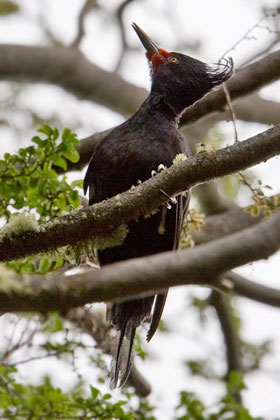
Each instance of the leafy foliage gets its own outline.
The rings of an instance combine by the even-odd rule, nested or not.
[[[49,377],[45,377],[40,385],[23,385],[16,381],[15,376],[17,369],[1,365],[0,368],[0,416],[6,418],[8,417],[15,420],[21,418],[33,420],[38,420],[43,418],[48,420],[67,419],[71,418],[80,419],[95,419],[146,420],[151,420],[156,419],[150,415],[152,408],[146,403],[141,405],[137,412],[129,405],[129,401],[126,399],[114,402],[110,393],[103,394],[100,390],[91,385],[87,396],[82,383],[76,383],[69,392],[64,392],[58,387],[53,386]]]
[[[206,216],[202,213],[200,213],[193,208],[188,210],[186,216],[182,231],[180,242],[180,247],[181,249],[193,247],[195,245],[191,235],[192,231],[198,232],[205,224],[204,217]]]
[[[210,410],[192,393],[185,391],[181,392],[180,403],[177,407],[177,410],[184,411],[183,415],[182,415],[175,420],[263,420],[260,418],[252,417],[247,410],[238,400],[236,396],[239,392],[246,388],[241,375],[239,372],[231,372],[227,385],[226,393],[220,400],[215,411]]]
[[[67,392],[53,385],[49,377],[44,377],[39,385],[22,383],[16,365],[0,364],[0,417],[16,419],[20,418],[33,420],[46,419],[50,420],[72,418],[80,419],[135,420],[155,420],[159,419],[154,412],[154,409],[146,399],[138,398],[127,389],[123,390],[121,400],[117,401],[111,393],[101,391],[98,387],[85,385],[81,377]],[[172,419],[177,420],[262,420],[251,416],[238,400],[237,396],[239,392],[246,388],[240,373],[232,372],[226,385],[226,392],[215,405],[210,408],[206,407],[200,399],[192,392],[184,391],[180,392],[180,400]],[[68,339],[63,343],[55,337],[64,330],[67,336],[67,330],[62,319],[55,313],[50,316],[48,323],[43,329],[49,338],[42,347],[51,354],[54,350],[58,356],[69,352],[74,354],[77,349],[86,350],[86,346],[81,343]],[[102,372],[107,371],[102,355],[98,352],[98,358],[90,357],[91,363]],[[101,372],[100,384],[105,383]],[[63,359],[70,364],[72,359]]]
[[[40,222],[70,211],[72,208],[77,209],[80,204],[78,192],[75,187],[82,187],[82,181],[76,181],[69,184],[65,176],[59,176],[57,172],[57,167],[67,170],[67,161],[76,162],[79,160],[79,154],[75,146],[79,145],[79,141],[74,133],[67,129],[63,130],[61,141],[58,141],[59,135],[59,131],[47,125],[43,125],[38,131],[44,136],[36,136],[32,138],[33,145],[25,148],[20,148],[17,154],[4,153],[4,157],[0,162],[0,217],[5,215],[8,219],[13,212],[20,210],[29,210],[34,209]]]
[[[33,211],[39,223],[63,214],[79,207],[80,201],[77,187],[82,187],[82,179],[69,183],[65,175],[59,175],[58,168],[67,169],[67,161],[75,162],[79,161],[79,154],[76,148],[79,144],[77,136],[68,129],[64,130],[60,140],[58,130],[47,125],[43,125],[38,131],[42,135],[31,138],[33,145],[25,148],[20,148],[16,154],[5,153],[0,163],[0,216],[10,219],[17,211]],[[54,256],[48,255],[26,258],[8,263],[8,267],[23,275],[29,273],[43,274],[61,267],[64,263],[73,257],[66,246],[62,252],[56,252]]]
[[[42,351],[44,357],[54,357],[65,362],[70,370],[76,369],[75,362],[78,353],[87,358],[90,366],[100,372],[98,383],[104,383],[104,375],[109,376],[101,351],[95,351],[92,345],[86,345],[81,336],[72,324],[70,330],[69,325],[58,313],[51,313],[47,320],[43,318],[32,318],[32,326],[28,320],[22,325],[24,332],[13,347],[9,341],[10,346],[5,353],[0,354],[0,418],[27,419],[37,420],[42,419],[64,419],[69,418],[86,419],[155,420],[153,409],[146,400],[140,399],[136,400],[130,392],[124,392],[120,401],[109,393],[103,392],[96,387],[86,385],[77,370],[76,375],[77,379],[68,391],[64,391],[60,388],[53,385],[49,377],[44,377],[38,386],[31,383],[23,383],[18,367],[23,363],[42,359]],[[33,355],[23,360],[17,358],[17,363],[10,363],[11,355],[27,347],[33,349]],[[17,328],[17,322],[21,321],[13,319],[7,326]],[[39,341],[36,336],[43,333],[39,346],[35,343]],[[38,356],[33,356],[39,351]]]

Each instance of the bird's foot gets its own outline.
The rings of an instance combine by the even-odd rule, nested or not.
[[[164,190],[160,189],[160,190],[169,200],[165,205],[165,206],[167,209],[171,209],[172,208],[172,204],[177,204],[177,199],[168,195]],[[167,166],[161,163],[160,165],[159,163],[157,170],[152,170],[151,173],[152,178],[164,170],[167,169]]]
[[[177,204],[177,199],[174,197],[169,196],[164,190],[160,189],[161,193],[163,193],[169,200],[165,205],[167,209],[171,209],[172,208],[172,204]]]
[[[161,163],[160,165],[159,163],[157,170],[152,170],[151,172],[151,176],[153,177],[155,176],[164,170],[167,169],[167,165],[166,167],[165,165]]]

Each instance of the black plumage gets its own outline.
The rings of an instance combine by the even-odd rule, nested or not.
[[[171,166],[176,155],[183,153],[189,158],[191,152],[185,139],[177,128],[178,118],[184,109],[199,99],[216,86],[227,80],[231,76],[233,66],[231,58],[213,68],[200,61],[185,55],[160,49],[137,25],[132,25],[145,48],[151,72],[152,85],[150,94],[137,112],[128,120],[116,128],[98,144],[91,159],[84,181],[85,194],[89,187],[89,205],[116,195],[151,177],[152,172],[162,168]],[[101,266],[124,260],[153,254],[177,248],[184,218],[189,199],[188,193],[177,197],[177,204],[168,209],[163,207],[148,219],[144,217],[129,223],[127,236],[122,245],[97,252]],[[168,291],[157,295],[113,304],[108,311],[108,318],[118,332],[118,343],[113,355],[112,386],[122,386],[128,377],[131,366],[131,353],[136,328],[146,320],[150,320],[150,326],[147,336],[147,341],[151,339],[158,326]],[[127,347],[122,344],[125,337],[130,341]]]

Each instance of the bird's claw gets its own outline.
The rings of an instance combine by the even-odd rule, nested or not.
[[[167,209],[171,209],[172,208],[172,204],[177,204],[177,199],[174,197],[169,196],[164,190],[160,189],[160,190],[169,200],[165,205]]]
[[[177,199],[173,197],[170,197],[164,190],[160,189],[160,190],[169,200],[165,205],[165,206],[167,209],[171,209],[172,208],[172,204],[177,204]],[[157,170],[152,170],[151,173],[152,178],[164,170],[167,169],[167,166],[162,163],[160,165],[159,163]]]
[[[159,173],[166,169],[167,169],[167,165],[166,167],[165,165],[161,163],[160,165],[159,163],[157,170],[152,170],[151,172],[151,176],[153,177],[157,175]]]

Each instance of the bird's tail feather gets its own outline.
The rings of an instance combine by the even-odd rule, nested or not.
[[[135,334],[136,328],[134,328],[132,327],[129,333],[129,347],[127,356],[125,372],[122,378],[121,377],[120,385],[118,386],[122,387],[128,378],[129,375],[131,370],[132,364],[132,351]]]
[[[152,319],[147,335],[147,342],[149,342],[152,338],[156,331],[161,318],[162,313],[163,311],[167,296],[168,292],[168,288],[164,294],[159,294],[156,296],[153,310]]]
[[[111,385],[112,389],[117,387],[120,369],[120,362],[122,358],[121,355],[121,350],[126,329],[127,323],[125,323],[125,324],[119,333],[117,349],[116,355],[113,355],[111,370]]]
[[[128,378],[132,365],[132,352],[134,339],[135,335],[136,327],[133,326],[126,322],[118,333],[118,343],[116,347],[116,354],[113,354],[112,362],[111,367],[111,388],[122,387]],[[129,343],[124,342],[124,337],[128,338]]]
[[[108,308],[107,317],[108,321],[113,324],[117,332],[117,339],[112,348],[111,380],[111,387],[113,388],[122,386],[128,378],[132,366],[133,350],[132,352],[136,328],[150,316],[154,300],[154,296],[149,296],[144,298],[143,298],[121,303],[116,303]]]

